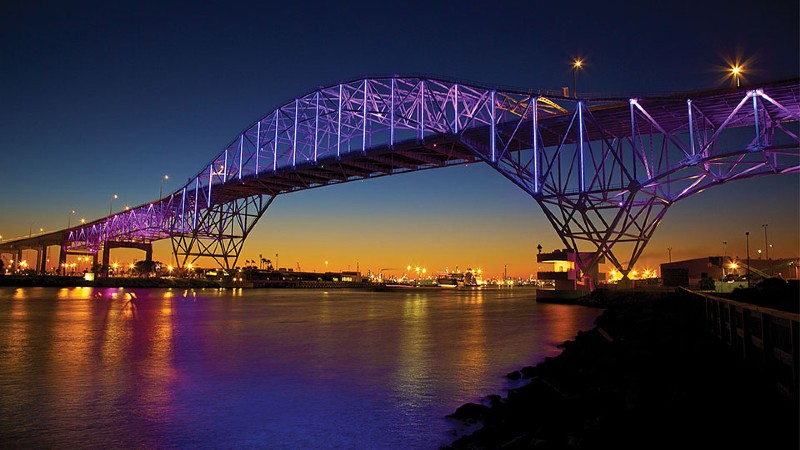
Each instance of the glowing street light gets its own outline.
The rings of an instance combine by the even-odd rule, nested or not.
[[[68,230],[71,226],[71,218],[76,212],[75,210],[71,210],[71,212],[68,216]]]
[[[573,85],[573,97],[577,98],[577,89],[576,85],[577,77],[577,71],[583,68],[583,60],[579,58],[573,60],[572,63]]]
[[[163,185],[164,181],[168,180],[169,178],[169,177],[166,173],[161,179],[160,183],[159,198],[160,200],[162,197]]]
[[[114,193],[110,200],[109,213],[110,216],[112,213],[113,204],[113,200],[118,198],[118,195]]]
[[[740,84],[743,71],[743,67],[739,64],[735,64],[730,67],[730,72],[732,77],[733,76],[736,81],[736,84],[738,88],[742,85]]]

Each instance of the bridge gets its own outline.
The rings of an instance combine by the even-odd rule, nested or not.
[[[20,252],[22,248],[40,248],[40,267],[44,267],[43,251],[47,245],[60,245],[63,261],[67,252],[106,253],[115,245],[151,249],[151,242],[170,238],[176,259],[182,267],[202,257],[211,257],[223,268],[234,268],[247,236],[278,195],[340,183],[460,164],[487,163],[537,201],[566,247],[577,251],[579,268],[586,274],[604,258],[627,276],[671,205],[715,185],[763,175],[800,171],[800,80],[794,79],[753,86],[640,98],[570,98],[543,91],[514,91],[428,78],[387,77],[360,79],[314,90],[283,105],[251,124],[180,189],[152,202],[63,230],[0,243],[0,252]]]

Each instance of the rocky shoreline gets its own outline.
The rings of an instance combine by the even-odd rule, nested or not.
[[[509,391],[507,396],[490,395],[481,402],[462,405],[450,416],[460,427],[454,432],[458,438],[447,448],[462,449],[500,448],[511,449],[535,448],[548,449],[566,448],[597,449],[710,448],[743,448],[798,449],[800,413],[797,402],[780,395],[757,371],[732,357],[725,346],[704,331],[698,320],[703,316],[692,311],[698,303],[673,292],[632,292],[598,293],[577,303],[607,308],[596,321],[596,327],[562,344],[563,353],[539,364],[508,374],[509,379],[524,379],[528,384]]]

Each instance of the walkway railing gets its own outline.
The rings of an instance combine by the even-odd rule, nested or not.
[[[798,396],[798,372],[800,368],[800,351],[798,347],[800,336],[800,314],[773,309],[727,299],[708,294],[683,289],[686,293],[702,298],[705,305],[705,324],[720,340],[732,348],[734,352],[743,360],[754,365],[763,371],[782,393],[797,400]]]

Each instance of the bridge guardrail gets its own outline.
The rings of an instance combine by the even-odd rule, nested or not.
[[[685,293],[702,298],[704,305],[704,322],[706,327],[724,343],[731,347],[738,357],[762,370],[783,394],[798,401],[798,371],[800,371],[800,351],[798,347],[800,336],[800,314],[773,309],[727,299],[708,294],[681,288]]]

